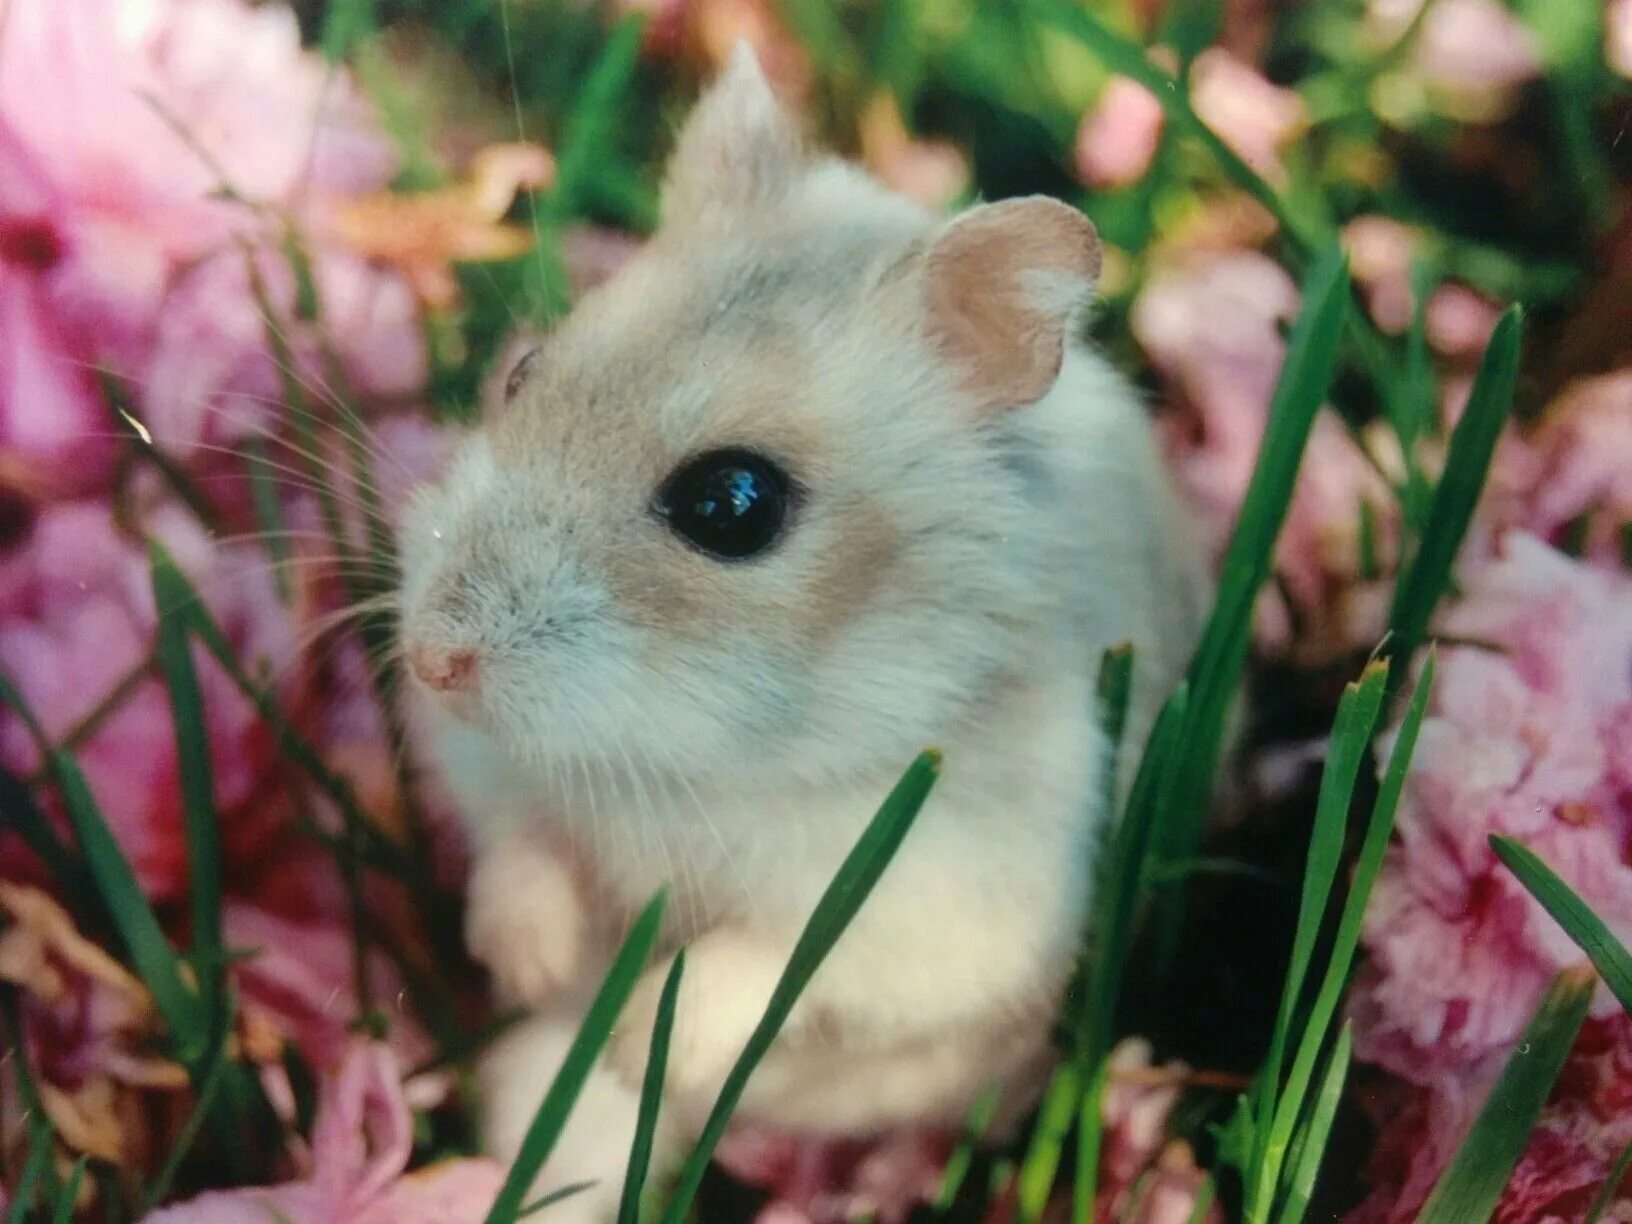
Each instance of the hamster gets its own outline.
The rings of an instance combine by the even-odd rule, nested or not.
[[[482,1068],[487,1145],[511,1157],[629,920],[662,884],[670,887],[664,953],[688,947],[669,1060],[662,1141],[672,1150],[692,1135],[756,1022],[815,902],[902,769],[927,745],[943,750],[944,772],[892,866],[809,986],[749,1087],[739,1117],[800,1132],[859,1135],[900,1124],[956,1124],[987,1085],[1000,1084],[1010,1116],[1026,1110],[1048,1065],[1051,1023],[1077,953],[1101,823],[1107,750],[1095,719],[1093,682],[1104,649],[1131,640],[1138,651],[1129,747],[1134,752],[1189,656],[1209,597],[1200,552],[1164,474],[1138,397],[1080,338],[1102,256],[1092,224],[1068,205],[1041,196],[980,205],[946,221],[839,160],[809,155],[745,46],[688,117],[667,172],[660,230],[616,276],[593,291],[512,373],[502,399],[403,523],[402,635],[415,707],[475,845],[466,935],[501,996],[532,1014],[495,1046]],[[664,963],[649,968],[538,1187],[597,1182],[559,1207],[563,1219],[608,1220],[618,1196]]]

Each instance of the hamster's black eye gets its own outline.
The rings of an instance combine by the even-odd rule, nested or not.
[[[790,485],[786,474],[768,458],[746,450],[728,449],[705,453],[687,461],[666,479],[658,494],[657,507],[672,530],[700,550],[721,559],[742,560],[763,552],[779,537],[787,515]]]

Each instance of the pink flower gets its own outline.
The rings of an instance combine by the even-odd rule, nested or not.
[[[322,251],[311,267],[323,329],[296,318],[296,281],[286,255],[266,249],[253,256],[274,318],[269,325],[251,287],[249,256],[231,248],[190,267],[174,281],[150,344],[131,366],[143,390],[143,421],[161,448],[186,456],[195,446],[273,432],[284,415],[284,382],[291,376],[316,413],[331,418],[355,406],[338,407],[340,392],[324,360],[323,334],[332,342],[350,391],[366,400],[410,398],[425,384],[427,368],[418,307],[405,282],[341,251]],[[292,354],[293,371],[282,370],[268,342],[273,328]]]
[[[72,278],[103,298],[155,293],[169,267],[215,247],[244,228],[244,205],[212,197],[222,181],[254,202],[294,206],[329,192],[352,193],[376,189],[394,174],[397,157],[344,77],[331,81],[327,66],[302,50],[294,13],[279,5],[251,7],[228,0],[64,0],[15,7],[0,52],[0,116],[38,162],[88,257]]]
[[[868,1214],[885,1224],[899,1224],[918,1205],[932,1201],[939,1188],[952,1137],[943,1134],[908,1130],[891,1132],[871,1140],[816,1139],[740,1125],[728,1133],[717,1154],[718,1164],[739,1181],[771,1191],[772,1199],[758,1216],[760,1224],[834,1224]]]
[[[255,249],[277,325],[292,334],[298,376],[319,399],[330,395],[310,327],[294,323],[294,278],[282,251],[289,233],[303,245],[340,363],[363,396],[412,394],[425,380],[417,307],[400,278],[347,255],[326,234],[337,198],[382,189],[395,171],[396,155],[347,79],[302,49],[293,13],[276,5],[250,7],[228,0],[66,0],[17,7],[0,42],[0,257],[0,301],[12,343],[0,348],[0,444],[26,451],[111,430],[86,374],[103,365],[144,390],[140,411],[180,452],[236,434],[204,428],[209,412],[227,412],[256,429],[264,401],[281,397],[258,304],[249,287],[246,249]]]
[[[1581,1219],[1604,1184],[1619,1153],[1632,1138],[1632,1020],[1623,1013],[1586,1023],[1492,1217],[1498,1224],[1558,1224]],[[1347,1224],[1411,1224],[1472,1125],[1504,1060],[1495,1054],[1474,1069],[1421,1088],[1390,1084],[1374,1095],[1372,1111],[1380,1127],[1380,1141],[1365,1169],[1371,1194],[1347,1219]],[[1632,1197],[1624,1192],[1616,1200],[1622,1214],[1610,1213],[1608,1219],[1623,1219]]]
[[[1542,62],[1533,34],[1498,0],[1437,0],[1424,19],[1411,54],[1411,68],[1429,88],[1441,94],[1459,112],[1471,118],[1485,117],[1506,92],[1537,75]],[[1424,0],[1370,0],[1367,21],[1379,42],[1388,43],[1400,36],[1415,17]]]
[[[1357,1056],[1420,1084],[1455,1075],[1512,1045],[1554,972],[1582,960],[1582,954],[1489,850],[1487,836],[1501,833],[1527,844],[1573,886],[1623,940],[1632,934],[1632,578],[1572,560],[1516,532],[1502,539],[1500,555],[1463,575],[1464,595],[1435,626],[1442,635],[1480,643],[1444,649],[1431,710],[1422,730],[1398,818],[1399,844],[1390,851],[1372,898],[1364,937],[1370,960],[1353,993]],[[1606,989],[1594,1000],[1594,1015],[1607,1016],[1618,1007]]]
[[[0,667],[17,683],[52,739],[63,737],[105,697],[132,683],[128,694],[84,740],[75,753],[96,800],[147,891],[158,900],[174,898],[185,886],[187,859],[181,824],[179,781],[168,694],[161,681],[136,674],[152,648],[156,619],[145,549],[120,533],[109,506],[67,502],[45,508],[19,544],[0,558]],[[202,529],[179,507],[162,506],[146,525],[170,547],[245,662],[284,662],[291,648],[291,627],[274,596],[264,562],[247,548],[213,548]],[[253,802],[273,763],[273,740],[248,702],[212,658],[195,650],[212,753],[216,794],[231,856],[252,854],[279,815],[271,805]],[[26,775],[40,765],[34,742],[16,718],[0,714],[0,764]]]
[[[35,162],[21,148],[0,117],[0,488],[15,488],[36,499],[94,486],[108,475],[112,458],[111,422],[92,374],[88,351],[52,311],[43,280],[65,258],[64,240],[52,215],[52,199]]]
[[[1411,279],[1411,262],[1421,241],[1419,233],[1390,218],[1374,214],[1357,218],[1344,228],[1343,237],[1355,279],[1366,293],[1369,311],[1379,327],[1390,334],[1403,334],[1411,323],[1414,307]],[[1500,314],[1501,307],[1468,286],[1454,283],[1440,286],[1430,296],[1425,315],[1426,333],[1430,347],[1452,358],[1478,359]]]
[[[341,914],[329,919],[287,917],[248,902],[228,899],[223,916],[226,941],[229,947],[253,954],[234,968],[245,1017],[292,1042],[306,1061],[321,1071],[339,1066],[352,1040],[352,1025],[360,1012],[353,974],[353,954],[349,915]],[[402,983],[394,967],[377,948],[371,951],[368,969],[374,1004],[388,1021],[392,1049],[405,1062],[414,1064],[431,1056],[430,1043],[406,1008]],[[328,898],[339,898],[342,886],[330,863],[320,878]]]
[[[1221,556],[1253,469],[1285,349],[1277,325],[1297,312],[1297,289],[1288,275],[1270,258],[1250,250],[1201,255],[1155,273],[1133,305],[1132,329],[1185,412],[1168,414],[1161,422],[1162,438],[1180,482],[1200,512],[1198,518],[1214,556]],[[1316,421],[1276,559],[1286,598],[1269,594],[1261,606],[1258,630],[1261,648],[1283,650],[1295,635],[1319,652],[1370,644],[1381,631],[1383,606],[1359,580],[1361,504],[1372,507],[1384,556],[1392,549],[1394,498],[1384,482],[1336,419],[1325,413]]]
[[[888,1223],[906,1220],[915,1208],[933,1201],[941,1188],[954,1135],[924,1130],[896,1130],[868,1139],[818,1139],[740,1124],[728,1133],[716,1156],[722,1168],[741,1182],[770,1191],[771,1199],[757,1217],[758,1224],[838,1224],[864,1215]],[[1169,1118],[1180,1097],[1187,1069],[1180,1064],[1152,1067],[1149,1043],[1127,1038],[1111,1053],[1111,1079],[1102,1100],[1103,1138],[1099,1208],[1101,1216],[1141,1224],[1182,1224],[1190,1219],[1204,1178],[1186,1144],[1167,1140]],[[1006,1201],[999,1196],[986,1218],[995,1223],[1009,1218]],[[1223,1218],[1215,1206],[1202,1218],[1212,1224]]]
[[[1115,76],[1106,84],[1093,109],[1085,114],[1077,134],[1074,152],[1077,175],[1085,185],[1098,189],[1119,189],[1143,177],[1159,146],[1165,116],[1158,98],[1130,78]]]
[[[1605,16],[1605,48],[1606,60],[1611,69],[1621,76],[1632,78],[1632,0],[1610,0]]]
[[[879,90],[865,108],[857,124],[863,162],[888,187],[933,209],[944,209],[966,190],[971,174],[966,156],[954,143],[914,137],[906,127],[893,96],[886,90]]]
[[[136,1099],[139,1092],[178,1092],[188,1084],[185,1070],[153,1053],[158,1019],[146,988],[103,949],[83,938],[66,912],[48,895],[31,887],[0,881],[0,913],[5,920],[0,936],[0,980],[15,989],[25,1048],[43,1107],[65,1149],[131,1168],[150,1155],[154,1142]]]
[[[1110,1079],[1101,1102],[1102,1132],[1101,1184],[1095,1212],[1100,1218],[1124,1220],[1132,1224],[1182,1224],[1192,1219],[1205,1175],[1198,1167],[1186,1143],[1167,1140],[1170,1115],[1181,1097],[1187,1069],[1181,1064],[1153,1067],[1151,1045],[1142,1039],[1128,1037],[1115,1046],[1109,1061]],[[1211,1224],[1223,1219],[1216,1204],[1201,1219]]]
[[[1518,526],[1557,545],[1581,523],[1585,523],[1584,554],[1602,563],[1613,563],[1622,557],[1622,533],[1632,521],[1632,371],[1631,367],[1575,383],[1549,407],[1538,427],[1527,434],[1508,434],[1498,452],[1486,500],[1485,517],[1497,527]]]
[[[101,484],[111,472],[113,449],[112,421],[94,381],[89,363],[75,356],[75,344],[59,328],[35,278],[6,265],[4,250],[0,250],[0,486],[17,489],[34,501]],[[3,232],[7,223],[0,218],[0,245],[24,241],[14,226],[9,236]]]
[[[1257,70],[1219,46],[1202,51],[1190,68],[1191,102],[1201,119],[1258,173],[1279,184],[1287,178],[1279,159],[1279,151],[1307,125],[1307,115],[1302,100],[1294,91],[1273,85]]]
[[[449,1159],[414,1172],[405,1172],[413,1147],[413,1124],[395,1056],[384,1046],[355,1043],[336,1074],[325,1083],[303,1178],[268,1187],[247,1187],[203,1194],[185,1203],[158,1210],[147,1217],[149,1224],[262,1224],[270,1218],[293,1224],[455,1224],[483,1219],[503,1181],[503,1169],[486,1159]]]

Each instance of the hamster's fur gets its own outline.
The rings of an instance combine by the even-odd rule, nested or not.
[[[744,1117],[805,1131],[859,1134],[899,1123],[956,1123],[989,1082],[1005,1086],[1010,1113],[1025,1108],[1048,1058],[1050,1024],[1078,945],[1100,823],[1105,748],[1093,714],[1093,679],[1103,649],[1130,640],[1138,647],[1131,752],[1189,656],[1208,597],[1198,553],[1161,470],[1142,405],[1079,336],[1100,258],[1092,228],[1074,209],[1040,198],[986,205],[944,222],[835,159],[809,159],[745,50],[689,117],[669,170],[662,229],[617,276],[589,295],[512,377],[506,398],[412,510],[402,534],[404,650],[423,679],[413,697],[476,846],[467,936],[503,994],[534,1014],[496,1046],[483,1067],[488,1146],[512,1156],[628,920],[661,884],[671,887],[664,948],[688,947],[663,1114],[670,1144],[696,1126],[754,1025],[814,903],[901,770],[927,745],[944,750],[944,773],[896,859],[806,992],[745,1096]],[[652,510],[655,489],[690,455],[732,446],[774,456],[799,489],[783,537],[763,555],[732,563],[687,547]],[[599,1178],[597,1188],[560,1205],[565,1218],[606,1219],[616,1201],[664,962],[649,969],[539,1188]]]

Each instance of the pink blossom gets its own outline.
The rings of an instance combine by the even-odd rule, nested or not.
[[[1106,84],[1093,109],[1086,113],[1077,132],[1074,152],[1077,175],[1085,185],[1098,189],[1119,189],[1143,177],[1159,146],[1165,116],[1159,101],[1151,92],[1128,77],[1115,76]]]
[[[195,445],[272,432],[284,413],[284,384],[291,377],[310,405],[325,417],[356,409],[340,405],[341,391],[324,359],[323,335],[332,343],[347,381],[346,391],[370,400],[415,396],[428,375],[418,308],[405,282],[341,251],[325,251],[311,266],[323,330],[296,318],[296,281],[286,255],[264,250],[252,257],[274,319],[269,324],[252,288],[249,255],[231,249],[193,266],[174,281],[148,350],[132,366],[143,389],[143,422],[164,449],[187,455]],[[294,369],[282,369],[268,339],[273,330],[290,353]]]
[[[1210,48],[1197,56],[1190,70],[1191,102],[1201,119],[1256,172],[1276,182],[1285,182],[1286,172],[1279,159],[1279,151],[1305,127],[1308,118],[1302,100],[1295,92],[1272,84],[1256,69],[1220,47]]]
[[[328,192],[355,193],[379,188],[393,175],[397,158],[344,76],[331,82],[326,65],[302,51],[295,15],[282,5],[251,7],[225,0],[62,0],[14,7],[0,51],[0,116],[36,159],[92,258],[75,268],[75,281],[108,297],[108,277],[124,277],[124,290],[155,292],[169,265],[204,253],[243,228],[244,206],[211,197],[223,182],[253,202],[289,206]],[[133,257],[137,277],[118,257]]]
[[[1632,1019],[1619,1013],[1586,1023],[1491,1219],[1502,1224],[1558,1224],[1581,1219],[1604,1184],[1619,1153],[1632,1138]],[[1372,1193],[1347,1219],[1346,1224],[1411,1224],[1473,1123],[1506,1056],[1498,1053],[1469,1070],[1439,1080],[1427,1088],[1390,1083],[1373,1092],[1369,1105],[1379,1127],[1380,1140],[1368,1163],[1365,1176]],[[1632,1197],[1623,1191],[1608,1219],[1624,1219]]]
[[[770,1191],[771,1198],[757,1218],[759,1224],[838,1224],[864,1215],[888,1223],[905,1220],[916,1207],[933,1201],[940,1189],[955,1136],[939,1131],[903,1128],[866,1139],[813,1138],[741,1124],[728,1133],[716,1156],[722,1168],[743,1183]],[[1183,1224],[1191,1218],[1204,1177],[1185,1143],[1167,1140],[1169,1118],[1180,1097],[1187,1069],[1181,1065],[1151,1066],[1151,1045],[1140,1039],[1126,1039],[1111,1053],[1109,1085],[1102,1099],[1103,1137],[1099,1207],[1103,1216],[1140,1224]],[[1001,1198],[986,1217],[994,1222],[1008,1218]],[[1202,1218],[1211,1223],[1223,1219],[1216,1206]]]
[[[1411,324],[1415,304],[1411,281],[1411,263],[1421,242],[1421,235],[1398,221],[1380,215],[1365,215],[1350,222],[1343,230],[1343,242],[1350,256],[1352,273],[1366,294],[1368,308],[1376,324],[1388,334],[1403,334]],[[1431,348],[1452,358],[1476,358],[1482,353],[1502,307],[1466,285],[1454,283],[1440,286],[1430,295],[1425,314],[1426,335]]]
[[[53,312],[43,280],[64,259],[66,243],[52,214],[52,198],[37,165],[10,133],[0,115],[0,487],[18,488],[35,499],[93,486],[108,475],[113,449],[107,413],[92,375],[89,349]]]
[[[1435,0],[1418,34],[1411,55],[1412,68],[1426,84],[1464,106],[1479,107],[1481,98],[1507,91],[1536,75],[1541,65],[1539,49],[1530,31],[1498,0]],[[1388,42],[1402,35],[1425,0],[1370,0],[1367,20],[1379,41]]]
[[[424,383],[425,363],[415,304],[400,278],[349,256],[326,235],[336,199],[382,189],[395,171],[396,156],[351,84],[301,48],[294,15],[278,5],[247,7],[232,0],[64,0],[16,7],[0,43],[0,230],[0,305],[27,340],[32,366],[0,349],[0,446],[109,432],[99,401],[86,396],[87,370],[104,365],[145,391],[140,414],[153,416],[162,439],[182,449],[233,435],[203,428],[208,412],[233,412],[255,424],[257,402],[280,397],[259,306],[249,288],[245,248],[255,248],[278,326],[295,333],[296,377],[315,386],[328,377],[311,338],[293,322],[294,279],[282,253],[287,232],[303,244],[341,365],[363,395],[407,395]]]
[[[1502,441],[1493,470],[1483,515],[1495,529],[1516,525],[1557,545],[1584,521],[1584,554],[1602,563],[1613,563],[1622,556],[1621,534],[1632,521],[1632,367],[1578,381],[1550,405],[1534,431],[1510,434]]]
[[[820,1139],[740,1125],[728,1133],[717,1154],[719,1165],[739,1181],[771,1191],[772,1199],[759,1215],[760,1224],[834,1224],[863,1215],[872,1215],[884,1224],[900,1224],[914,1207],[932,1201],[939,1188],[952,1136],[916,1130],[894,1131],[873,1139]]]
[[[99,484],[111,472],[113,445],[111,422],[87,362],[75,357],[72,337],[64,335],[46,302],[36,278],[6,265],[4,251],[0,251],[0,487],[16,488],[35,501]],[[7,236],[0,234],[0,247],[7,243]],[[9,237],[15,240],[18,232],[14,226]]]
[[[1151,1045],[1142,1039],[1128,1038],[1116,1045],[1109,1060],[1110,1078],[1101,1102],[1102,1132],[1101,1184],[1096,1209],[1101,1218],[1125,1220],[1132,1224],[1182,1224],[1192,1219],[1205,1174],[1198,1168],[1186,1143],[1167,1139],[1169,1119],[1180,1098],[1187,1069],[1181,1064],[1153,1067]],[[1200,1219],[1211,1224],[1223,1219],[1216,1204]]]
[[[1612,70],[1623,77],[1632,78],[1632,0],[1611,0],[1605,12],[1605,47],[1606,61]]]
[[[53,740],[61,737],[137,671],[151,650],[156,619],[145,548],[120,532],[108,505],[64,502],[44,509],[19,543],[0,557],[0,666],[20,688]],[[75,752],[92,792],[147,891],[159,900],[175,897],[186,884],[186,849],[181,827],[179,780],[168,694],[160,680],[136,678],[135,687]],[[194,581],[241,658],[250,663],[287,660],[292,634],[259,556],[243,548],[214,548],[196,522],[177,506],[163,506],[152,515],[146,527],[166,542]],[[252,854],[278,816],[270,806],[253,802],[275,759],[271,735],[229,677],[200,649],[195,652],[211,746],[216,796],[224,821],[229,855]],[[36,747],[19,720],[0,714],[0,763],[26,775],[40,765]]]
[[[309,1064],[323,1071],[339,1065],[352,1039],[352,1026],[360,1010],[355,988],[350,914],[339,914],[327,919],[289,917],[247,902],[229,899],[223,917],[227,945],[251,954],[234,971],[246,1018],[292,1042]],[[375,948],[368,961],[369,984],[374,1003],[387,1021],[392,1048],[407,1063],[418,1063],[431,1055],[430,1043],[406,1007],[402,983],[393,965]],[[329,899],[339,899],[342,886],[330,863],[319,879]]]
[[[1132,329],[1186,412],[1168,414],[1161,422],[1162,439],[1181,484],[1200,511],[1198,517],[1213,553],[1221,556],[1254,466],[1285,349],[1277,324],[1297,312],[1297,290],[1290,277],[1270,258],[1247,250],[1195,257],[1154,274],[1133,305]],[[1379,603],[1359,581],[1361,505],[1369,504],[1376,517],[1381,550],[1391,549],[1393,498],[1385,483],[1336,419],[1326,413],[1317,418],[1277,554],[1277,566],[1289,603],[1271,594],[1261,607],[1258,631],[1262,648],[1285,649],[1300,623],[1305,640],[1345,648],[1372,643],[1382,628]]]
[[[151,1224],[262,1224],[270,1218],[294,1224],[456,1224],[483,1219],[503,1181],[503,1170],[492,1161],[472,1158],[446,1160],[413,1172],[405,1172],[413,1147],[413,1120],[404,1091],[399,1063],[388,1047],[354,1043],[337,1072],[324,1085],[303,1177],[271,1187],[247,1187],[203,1194],[185,1203],[157,1210],[146,1218]]]
[[[1369,311],[1379,327],[1390,334],[1401,334],[1409,327],[1413,312],[1413,297],[1410,280],[1410,265],[1419,241],[1418,235],[1407,226],[1391,218],[1379,215],[1364,215],[1350,222],[1343,230],[1343,242],[1349,256],[1353,278],[1366,292]]]
[[[1357,1055],[1419,1084],[1458,1073],[1513,1043],[1553,973],[1583,956],[1488,848],[1487,836],[1501,833],[1527,844],[1577,890],[1623,940],[1632,936],[1632,694],[1632,578],[1573,561],[1531,537],[1515,533],[1503,538],[1498,556],[1463,575],[1464,595],[1435,626],[1445,636],[1480,644],[1444,648],[1430,716],[1424,722],[1398,818],[1399,844],[1390,851],[1372,898],[1364,936],[1370,960],[1353,994]],[[1609,1015],[1617,1005],[1606,989],[1594,1000],[1594,1015]]]

